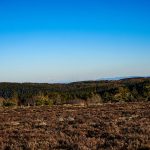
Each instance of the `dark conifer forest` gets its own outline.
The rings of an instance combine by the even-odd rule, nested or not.
[[[109,81],[105,80],[106,81],[87,81],[79,82],[64,84],[57,84],[35,83],[0,83],[0,105],[3,106],[39,106],[46,105],[53,106],[51,105],[73,104],[78,104],[82,103],[89,104],[106,103],[111,102],[111,103],[122,102],[137,102],[150,101],[150,78],[128,78],[124,79],[118,80],[113,81],[113,80]]]

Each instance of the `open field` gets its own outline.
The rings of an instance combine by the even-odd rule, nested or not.
[[[89,107],[70,107],[64,106],[44,107],[35,107],[13,108],[0,108],[0,150],[34,150],[63,149],[73,150],[108,149],[115,149],[113,150],[122,149],[150,149],[150,103],[134,103],[112,104],[103,104],[99,106]]]

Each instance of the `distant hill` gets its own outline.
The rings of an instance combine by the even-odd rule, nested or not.
[[[124,77],[114,77],[102,78],[98,79],[99,81],[102,80],[123,80],[135,78],[150,78],[150,76],[143,77],[139,76],[128,76]]]
[[[51,105],[72,104],[78,104],[82,103],[91,104],[101,103],[114,102],[125,102],[146,101],[150,101],[150,78],[148,77],[137,77],[131,78],[129,77],[124,79],[120,78],[111,79],[96,81],[84,81],[65,84],[58,84],[36,83],[0,83],[0,104],[1,106],[24,105]]]

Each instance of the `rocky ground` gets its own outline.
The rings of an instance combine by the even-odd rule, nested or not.
[[[122,104],[104,104],[99,106],[87,107],[60,106],[48,107],[10,108],[0,108],[0,150],[42,150],[55,149],[78,150],[88,150],[109,149],[107,150],[115,149],[113,150],[122,149],[140,149],[138,150],[150,149],[150,103],[126,103]]]

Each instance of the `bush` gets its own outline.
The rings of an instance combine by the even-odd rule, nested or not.
[[[14,102],[10,101],[4,101],[3,104],[3,106],[8,107],[15,106],[18,105]]]
[[[43,104],[43,100],[39,99],[37,99],[36,102],[36,106],[42,106]]]
[[[36,106],[44,106],[42,105],[52,106],[53,104],[54,103],[50,100],[46,99],[37,99],[36,102]]]
[[[45,100],[44,103],[44,105],[51,106],[53,105],[53,101],[49,100]]]

